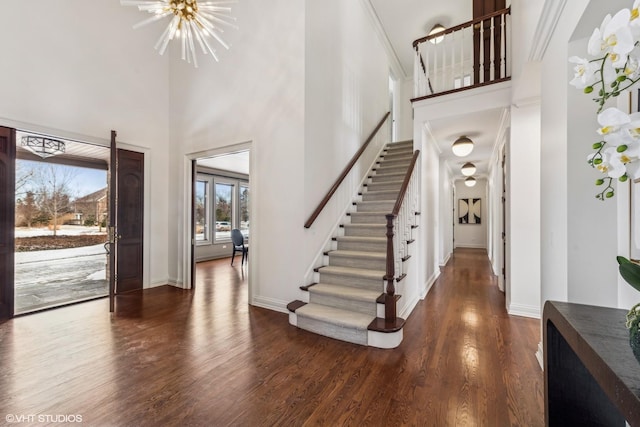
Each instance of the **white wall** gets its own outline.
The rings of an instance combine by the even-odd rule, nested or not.
[[[413,140],[413,108],[410,99],[413,98],[413,78],[400,80],[397,86],[399,90],[398,103],[396,107],[396,115],[397,141]]]
[[[134,8],[122,7],[118,2],[103,0],[54,0],[45,2],[25,0],[3,4],[3,22],[0,28],[0,50],[3,54],[0,87],[0,123],[29,130],[38,129],[55,135],[108,145],[111,129],[118,130],[118,141],[146,149],[145,165],[149,170],[152,210],[150,205],[145,206],[150,217],[147,236],[150,244],[144,248],[146,260],[150,258],[150,271],[145,271],[145,284],[166,284],[168,279],[167,258],[168,235],[167,231],[168,175],[169,106],[168,87],[169,81],[168,58],[159,56],[152,48],[159,34],[155,31],[132,30],[132,25],[146,17]]]
[[[454,243],[455,247],[476,248],[487,248],[487,226],[489,219],[487,206],[489,202],[486,197],[487,193],[487,180],[479,178],[474,187],[467,187],[462,179],[455,182],[456,193],[454,217],[455,221],[454,232]],[[460,224],[458,219],[459,217],[459,199],[475,199],[477,198],[481,199],[481,224]]]
[[[453,226],[454,220],[453,207],[455,198],[453,194],[454,190],[452,175],[451,171],[445,160],[441,159],[439,169],[440,170],[439,185],[440,192],[439,197],[440,203],[439,251],[438,262],[440,266],[444,266],[447,262],[452,254],[453,250]]]
[[[439,267],[440,261],[439,251],[440,225],[440,174],[439,170],[440,164],[438,144],[417,120],[414,125],[416,128],[414,132],[420,137],[414,139],[414,148],[421,150],[420,189],[420,226],[417,230],[420,236],[418,240],[419,262],[417,281],[420,291],[421,297],[424,297],[440,273]]]
[[[361,1],[346,2],[338,0],[331,0],[327,2],[307,1],[305,15],[305,63],[304,158],[304,212],[307,217],[311,214],[348,163],[390,108],[389,75],[390,65],[384,49],[377,36],[367,11]],[[317,252],[322,250],[322,245],[333,229],[337,219],[349,205],[384,144],[390,142],[391,119],[389,118],[360,160],[312,226],[305,234],[305,240],[311,251],[315,247]]]
[[[298,289],[337,220],[337,214],[347,207],[366,168],[362,166],[348,180],[309,230],[302,228],[308,216],[354,153],[389,109],[388,63],[361,2],[294,2],[282,0],[269,0],[255,3],[241,2],[233,7],[241,30],[225,32],[233,46],[230,51],[222,53],[220,63],[203,62],[197,70],[177,60],[171,63],[172,158],[172,199],[178,201],[170,210],[170,216],[176,219],[171,226],[171,239],[177,243],[171,248],[172,272],[179,281],[184,275],[187,185],[185,162],[177,161],[189,154],[251,141],[251,254],[249,264],[252,304],[284,311],[287,303],[300,297]],[[373,163],[376,148],[389,140],[384,128],[381,138],[374,141],[364,163]]]
[[[616,218],[618,208],[615,201],[600,202],[594,198],[597,188],[593,183],[598,176],[586,163],[586,157],[596,136],[596,105],[585,95],[567,84],[573,75],[572,67],[566,59],[573,54],[584,52],[587,40],[594,28],[599,25],[605,15],[631,5],[625,1],[601,2],[582,0],[565,5],[542,62],[542,79],[545,83],[542,87],[542,167],[541,180],[543,197],[541,206],[542,218],[542,300],[558,300],[608,306],[625,306],[619,299],[620,292],[615,259],[618,250]],[[616,197],[623,196],[619,191]]]

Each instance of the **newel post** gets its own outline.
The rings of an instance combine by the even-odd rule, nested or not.
[[[396,215],[392,214],[386,214],[387,224],[387,230],[386,234],[387,240],[386,271],[385,279],[387,283],[385,294],[385,320],[390,321],[395,321],[396,317],[395,279],[395,262],[393,241],[394,231],[394,227],[393,223]]]

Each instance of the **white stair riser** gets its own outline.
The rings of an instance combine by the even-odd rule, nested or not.
[[[378,279],[372,279],[360,277],[356,277],[339,274],[323,273],[321,269],[319,275],[320,279],[319,280],[321,283],[332,284],[356,287],[356,288],[367,289],[383,292],[383,282],[382,278]]]
[[[374,225],[368,226],[367,225],[361,226],[355,226],[359,224],[350,225],[348,224],[344,226],[345,237],[346,236],[371,237],[384,237],[386,234],[386,228],[378,225]]]
[[[298,314],[297,322],[297,326],[302,329],[321,335],[333,338],[340,340],[362,345],[367,345],[368,331],[348,328],[314,319],[308,318]]]
[[[386,270],[386,259],[371,259],[354,257],[338,256],[331,256],[331,253],[328,258],[329,258],[329,265],[334,266],[338,266],[358,268],[374,270]]]
[[[347,299],[332,295],[318,294],[310,292],[309,299],[310,302],[347,310],[361,313],[373,316],[377,316],[377,304],[373,302],[360,301]]]

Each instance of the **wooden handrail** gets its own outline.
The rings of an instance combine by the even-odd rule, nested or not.
[[[387,220],[386,231],[387,242],[386,261],[386,273],[384,278],[387,282],[384,298],[385,308],[385,321],[394,321],[397,315],[396,310],[395,283],[394,248],[393,244],[394,228],[393,222],[399,213],[413,173],[417,159],[421,150],[416,150],[413,155],[410,165],[405,176],[393,209],[391,213],[385,215]]]
[[[404,199],[405,194],[407,190],[418,157],[420,153],[420,150],[416,150],[413,155],[411,162],[406,174],[392,212],[391,213],[394,217],[398,215]]]
[[[368,138],[354,155],[317,207],[303,226],[306,228],[310,228],[313,223],[327,204],[360,157],[390,115],[390,112],[387,112]]]
[[[510,7],[497,11],[491,13],[483,16],[464,23],[444,30],[440,32],[417,39],[413,41],[412,45],[416,50],[418,44],[422,43],[434,38],[441,37],[445,35],[459,30],[464,28],[469,27],[497,16],[509,14],[511,13]]]

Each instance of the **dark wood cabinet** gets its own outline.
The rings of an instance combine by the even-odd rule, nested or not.
[[[545,418],[547,426],[625,426],[625,420],[632,426],[640,426],[640,364],[635,358],[629,344],[629,333],[625,326],[626,310],[559,302],[546,301],[543,318],[545,387]]]

